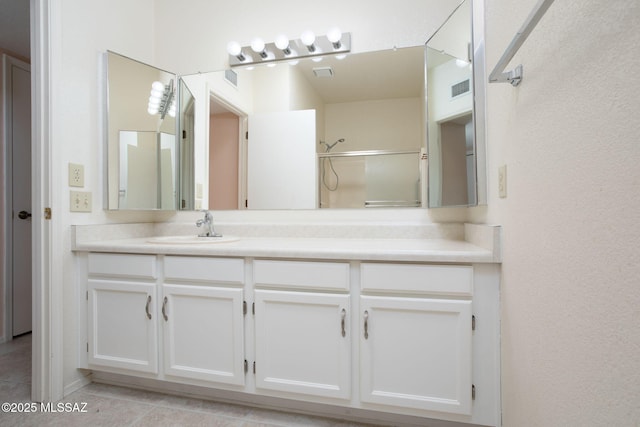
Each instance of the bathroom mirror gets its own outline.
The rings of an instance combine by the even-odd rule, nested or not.
[[[428,207],[469,206],[486,203],[484,104],[484,58],[481,22],[472,22],[475,6],[471,0],[464,0],[426,44],[427,97]]]
[[[341,60],[328,55],[319,62],[304,60],[295,65],[283,62],[271,67],[239,68],[180,76],[108,51],[107,201],[106,209],[295,209],[464,206],[486,203],[484,104],[484,55],[482,2],[465,0],[424,46],[352,54]],[[147,113],[150,91],[156,80],[166,88],[174,88],[179,107],[177,117]],[[136,146],[147,150],[145,168],[135,165]],[[134,193],[150,195],[147,201],[133,203]],[[452,134],[459,141],[451,151],[446,143]],[[440,72],[442,65],[458,67],[452,73]],[[446,105],[440,106],[436,92],[443,91]],[[154,151],[149,151],[150,135],[155,135]],[[168,147],[169,135],[175,135],[175,145]]]
[[[107,133],[106,137],[107,175],[106,208],[110,210],[122,209],[131,210],[176,210],[178,206],[178,160],[175,112],[171,110],[175,93],[176,75],[109,51],[106,55],[107,79]],[[157,97],[151,100],[152,90]]]
[[[194,207],[216,209],[299,209],[334,208],[418,207],[422,205],[424,181],[422,177],[425,134],[424,127],[424,46],[354,54],[342,59],[328,56],[318,63],[308,59],[293,65],[283,61],[272,67],[262,66],[182,76],[182,82],[195,99],[193,128],[195,157]],[[189,206],[188,197],[184,197],[183,205]]]

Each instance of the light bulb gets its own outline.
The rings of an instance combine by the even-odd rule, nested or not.
[[[234,56],[238,56],[241,52],[241,47],[239,43],[234,41],[232,41],[227,44],[227,51],[230,55]]]
[[[260,38],[254,38],[251,43],[251,49],[255,52],[259,54],[261,58],[265,59],[269,56],[268,55],[265,49],[265,45],[264,41]]]
[[[283,51],[284,55],[290,55],[291,51],[289,47],[289,40],[287,36],[283,34],[279,34],[276,38],[274,42],[275,46],[279,49]]]
[[[240,62],[244,62],[246,58],[244,54],[242,53],[242,49],[239,43],[234,41],[232,41],[227,44],[227,52],[232,56],[236,57]]]
[[[152,84],[152,89],[162,91],[164,91],[165,87],[165,86],[162,82],[158,81],[154,81]]]
[[[340,49],[341,47],[341,43],[340,41],[342,37],[342,34],[339,28],[335,27],[331,29],[330,29],[328,33],[327,34],[327,38],[333,45],[334,49]]]
[[[157,98],[162,98],[164,91],[162,90],[158,90],[155,89],[151,90],[151,96]]]
[[[148,108],[148,112],[150,115],[154,115],[158,113],[159,111],[159,109],[151,107],[150,105]]]
[[[315,43],[315,35],[312,31],[308,30],[304,32],[303,32],[301,36],[301,40],[305,46],[307,46],[309,52],[314,52],[315,50],[314,41]]]
[[[251,47],[254,52],[259,53],[264,51],[265,45],[264,41],[260,38],[254,38],[251,42]]]
[[[152,97],[150,97],[149,100],[149,105],[160,105],[161,101],[160,98]]]

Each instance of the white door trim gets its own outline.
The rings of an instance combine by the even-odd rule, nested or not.
[[[32,360],[32,399],[39,402],[57,401],[63,398],[62,305],[62,289],[60,277],[61,259],[53,260],[53,245],[60,245],[59,232],[54,232],[56,218],[55,211],[51,220],[45,218],[45,208],[53,206],[52,193],[52,95],[54,88],[52,81],[53,58],[51,54],[52,10],[48,0],[30,0],[31,12],[32,120],[32,223],[33,227],[32,244],[33,307]]]

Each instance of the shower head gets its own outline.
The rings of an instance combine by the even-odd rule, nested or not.
[[[343,138],[341,138],[337,140],[332,144],[327,144],[326,142],[322,141],[320,141],[320,143],[325,145],[326,147],[326,152],[328,152],[336,145],[345,141],[345,139]]]

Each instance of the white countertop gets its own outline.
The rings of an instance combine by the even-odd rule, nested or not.
[[[217,243],[191,244],[159,243],[149,242],[150,237],[136,237],[123,239],[85,241],[77,239],[74,243],[74,251],[80,251],[203,256],[246,257],[312,259],[396,261],[470,263],[500,263],[500,249],[483,247],[466,241],[445,239],[391,238],[349,238],[297,237],[241,237],[236,241]]]

